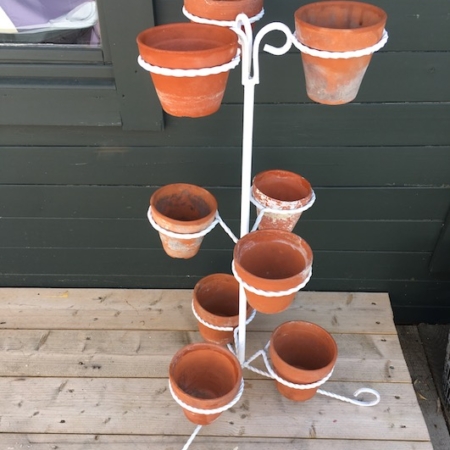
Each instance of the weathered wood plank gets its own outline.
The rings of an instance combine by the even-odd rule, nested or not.
[[[192,432],[194,426],[185,419],[180,407],[173,400],[168,390],[166,379],[104,379],[54,378],[0,378],[2,429],[6,432],[33,433],[44,431],[48,433],[73,433],[186,435]],[[371,439],[428,441],[429,437],[411,385],[400,383],[371,383],[370,387],[379,391],[383,401],[373,408],[363,408],[352,405],[344,405],[339,401],[318,395],[305,404],[299,404],[287,400],[279,395],[271,380],[252,380],[246,383],[246,390],[240,403],[231,411],[224,413],[213,425],[202,430],[203,435],[220,436],[301,437],[313,437],[317,439]],[[362,385],[355,383],[344,383],[327,382],[326,390],[344,395],[349,395]],[[358,427],[354,421],[355,407],[358,415]],[[273,417],[282,417],[282,425]],[[343,414],[346,408],[354,414]]]
[[[154,436],[88,435],[60,434],[15,434],[1,433],[0,438],[0,445],[4,448],[10,450],[47,450],[51,449],[72,450],[147,450],[155,448],[162,450],[174,450],[182,447],[186,442],[187,436]],[[324,440],[296,438],[291,439],[273,438],[242,437],[236,438],[226,436],[216,437],[205,437],[200,435],[196,437],[194,446],[196,450],[209,450],[213,448],[219,450],[237,449],[242,450],[259,450],[266,448],[277,450],[402,450],[432,450],[432,445],[428,442],[407,441],[351,440]]]
[[[42,330],[0,330],[0,376],[79,377],[150,378],[167,377],[169,364],[174,354],[182,347],[190,343],[203,341],[198,332],[192,331],[106,331],[94,330],[84,331]],[[335,334],[335,338],[340,352],[332,380],[337,381],[388,382],[410,382],[410,378],[397,337],[392,335],[371,335]],[[247,357],[264,347],[270,337],[270,332],[253,332],[250,325],[247,340]],[[246,380],[261,377],[249,370],[245,375]],[[260,360],[256,365],[264,370]]]
[[[388,292],[394,314],[394,320],[396,324],[439,323],[447,323],[450,316],[450,308],[448,303],[450,288],[450,282],[444,279],[438,280],[398,280],[364,279],[320,278],[313,276],[307,286],[307,290],[318,290],[329,291],[333,289],[339,291],[363,291]]]
[[[388,292],[391,300],[395,323],[400,324],[412,324],[420,322],[431,323],[447,323],[450,312],[448,304],[448,295],[450,288],[450,282],[446,281],[378,279],[321,278],[314,275],[306,287],[306,291],[322,291],[327,292],[332,290],[344,292]],[[66,274],[62,276],[55,274],[28,274],[25,281],[22,274],[6,274],[1,277],[4,286],[29,287],[29,286],[46,288],[49,286],[64,289],[69,285],[75,288],[101,287],[108,288],[115,287],[120,288],[147,289],[151,286],[159,286],[171,289],[175,286],[186,289],[192,289],[201,276],[136,276],[132,277],[128,276],[112,275],[107,276]]]
[[[101,329],[118,330],[182,330],[195,331],[197,326],[191,311],[191,290],[179,290],[61,289],[30,289],[2,288],[0,292],[0,329],[72,329],[97,330]],[[336,293],[300,292],[289,309],[276,315],[257,314],[251,325],[253,331],[272,331],[279,323],[296,318],[317,323],[333,333],[395,334],[396,330],[392,320],[389,298],[386,294],[368,293]]]
[[[167,365],[174,352],[182,346],[199,338],[194,317],[189,313],[190,291],[174,291],[19,289],[1,289],[0,294],[0,320],[7,311],[18,323],[1,323],[6,329],[0,330],[0,394],[4,400],[0,406],[3,431],[0,440],[15,450],[25,443],[33,450],[54,446],[70,450],[105,448],[125,450],[147,445],[170,450],[185,443],[194,426],[186,420],[167,390]],[[253,450],[263,445],[279,448],[332,449],[353,450],[352,445],[358,443],[358,450],[431,450],[428,433],[420,413],[392,320],[389,298],[384,294],[301,293],[291,309],[276,316],[258,315],[248,328],[248,352],[261,348],[276,325],[285,319],[299,318],[316,322],[333,331],[341,353],[332,380],[324,386],[325,390],[348,396],[361,386],[377,388],[381,395],[381,403],[373,408],[360,408],[318,395],[304,405],[289,401],[279,395],[272,381],[246,371],[246,389],[242,400],[212,425],[201,430],[195,444],[198,448],[225,445]],[[149,318],[149,314],[156,318],[148,328],[127,328],[131,315],[142,320]],[[166,306],[172,303],[173,316],[165,316]],[[102,315],[116,322],[105,328]],[[83,329],[73,328],[74,322],[84,323]],[[89,316],[94,326],[85,326]],[[346,320],[351,334],[344,332]],[[66,322],[61,312],[71,316]],[[274,417],[282,417],[283,427]],[[358,427],[354,421],[354,413],[358,416]],[[53,326],[38,328],[46,322]]]

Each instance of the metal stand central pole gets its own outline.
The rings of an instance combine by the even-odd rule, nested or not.
[[[291,32],[284,24],[276,23],[267,25],[260,30],[253,43],[253,33],[251,24],[247,16],[243,14],[239,14],[236,19],[236,24],[233,29],[238,34],[242,53],[242,83],[244,87],[243,124],[242,163],[241,188],[241,211],[240,238],[249,233],[250,213],[250,205],[252,162],[253,134],[254,102],[255,85],[259,83],[259,63],[258,59],[259,45],[263,37],[269,32],[275,30],[283,32],[286,36],[286,42],[281,48],[265,45],[264,50],[275,55],[285,54],[291,46]],[[247,307],[247,302],[244,289],[241,284],[239,294],[239,326],[238,341],[236,345],[238,358],[241,363],[245,362],[246,329]]]
[[[249,233],[250,213],[250,194],[251,184],[252,162],[253,128],[254,106],[254,98],[255,84],[251,76],[252,58],[252,49],[253,37],[252,28],[246,16],[242,16],[241,20],[237,20],[236,31],[240,39],[242,55],[242,83],[244,87],[243,122],[242,158],[241,181],[241,205],[240,228],[240,238]],[[239,326],[238,341],[236,344],[238,358],[242,365],[245,361],[246,331],[247,307],[247,301],[244,288],[240,284],[239,293]]]
[[[252,162],[253,119],[254,105],[254,84],[245,86],[244,100],[243,135],[242,162],[242,173],[241,180],[242,184],[241,191],[241,213],[240,236],[241,238],[249,232],[250,214],[250,196],[251,184]],[[247,315],[247,302],[244,288],[240,284],[239,320],[238,349],[238,358],[242,364],[245,360],[246,323]]]

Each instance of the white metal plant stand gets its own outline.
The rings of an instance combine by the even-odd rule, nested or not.
[[[352,58],[373,53],[385,45],[388,35],[386,30],[378,43],[368,48],[350,52],[328,52],[311,49],[300,43],[294,34],[285,24],[278,22],[271,23],[265,26],[253,37],[252,23],[262,17],[264,11],[250,19],[244,14],[239,14],[233,22],[222,22],[199,18],[190,14],[183,8],[184,14],[190,19],[197,22],[229,27],[238,35],[241,51],[242,69],[241,82],[244,87],[241,190],[240,238],[250,232],[250,208],[252,203],[257,205],[251,194],[254,106],[254,97],[255,87],[260,81],[259,51],[262,40],[269,32],[276,31],[283,33],[286,39],[282,46],[276,47],[266,44],[262,50],[277,56],[287,53],[293,44],[301,51],[322,58]],[[228,348],[236,355],[243,367],[273,379],[294,389],[306,389],[323,385],[331,377],[332,372],[316,383],[309,385],[296,385],[280,378],[271,367],[267,354],[268,345],[246,360],[246,327],[253,317],[247,320],[247,301],[243,283],[233,270],[234,262],[232,262],[232,270],[240,285],[239,298],[239,324],[234,333],[235,345]],[[354,394],[354,398],[349,398],[319,389],[317,393],[360,406],[374,406],[381,400],[378,392],[369,388],[360,388]],[[185,70],[160,68],[147,64],[139,56],[139,64],[146,70],[172,76],[204,76],[224,70],[224,67]],[[230,404],[216,410],[198,410],[182,403],[182,406],[201,414],[208,414],[225,411],[239,400],[243,391],[243,382],[239,393]],[[218,222],[234,242],[238,240],[217,213],[215,220],[208,229],[196,234],[206,235]],[[148,219],[154,228],[166,234],[174,234],[178,237],[188,239],[193,238],[194,234],[181,235],[160,229],[153,219],[150,208],[148,212]],[[306,205],[296,210],[283,211],[277,210],[277,214],[284,213],[290,214],[303,211],[311,207],[315,200],[314,192],[311,201]],[[258,357],[262,357],[268,372],[255,368],[250,364]],[[202,426],[198,425],[182,449],[187,450]],[[251,231],[256,229],[263,214],[273,210],[262,208]],[[225,69],[236,67],[238,63],[238,54],[232,62],[226,65]],[[311,276],[311,272],[305,282],[291,290],[296,292],[305,286]],[[372,400],[362,400],[357,397],[363,394],[371,394]],[[267,292],[263,295],[276,297],[279,293]],[[181,404],[174,394],[171,388],[174,399]]]

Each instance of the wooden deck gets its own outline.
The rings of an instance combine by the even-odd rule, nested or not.
[[[151,449],[180,450],[196,426],[187,421],[168,391],[167,378],[168,365],[174,353],[186,344],[200,340],[191,310],[191,290],[0,289],[0,449],[9,450],[145,450]],[[338,343],[339,355],[334,374],[322,389],[349,396],[359,387],[372,387],[381,393],[381,402],[375,407],[358,407],[319,395],[305,403],[291,402],[278,394],[273,381],[245,370],[245,390],[240,402],[211,425],[204,427],[191,446],[190,450],[259,450],[263,449],[306,450],[432,450],[430,439],[411,381],[398,339],[388,298],[386,294],[301,292],[289,310],[274,316],[258,315],[248,328],[247,342],[248,356],[264,346],[274,328],[285,320],[300,319],[317,323],[332,333]]]

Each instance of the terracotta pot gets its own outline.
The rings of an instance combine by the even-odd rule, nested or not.
[[[174,394],[183,402],[191,407],[207,410],[223,407],[230,403],[238,394],[242,380],[242,372],[240,364],[236,357],[229,351],[223,347],[210,343],[195,343],[186,346],[177,352],[170,363],[169,372],[169,378]],[[183,408],[184,413],[191,422],[201,425],[205,425],[214,421],[221,414],[203,414],[195,413]]]
[[[236,56],[238,45],[237,35],[231,29],[210,25],[191,23],[175,23],[164,25],[156,26],[140,33],[137,38],[137,42],[141,58],[146,62],[152,65],[164,68],[177,69],[195,69],[216,67],[228,63]],[[219,109],[225,90],[229,71],[213,75],[190,77],[176,77],[150,73],[153,82],[164,111],[172,115],[182,117],[200,117],[212,114]]]
[[[386,12],[375,6],[359,2],[347,1],[322,1],[300,7],[295,13],[295,22],[296,36],[301,43],[313,49],[337,52],[360,50],[380,42],[387,18]],[[306,81],[307,94],[313,100],[319,103],[333,105],[347,103],[353,100],[356,96],[372,55],[346,59],[324,59],[302,53],[302,58]]]
[[[263,206],[271,209],[286,210],[290,210],[297,209],[308,204],[311,200],[313,193],[310,183],[304,178],[292,172],[281,170],[269,170],[258,174],[253,178],[252,192],[254,199]],[[269,212],[264,214],[259,225],[258,229],[278,229],[288,231],[293,230],[302,213],[291,214],[293,215],[271,213]],[[257,214],[259,214],[261,209],[257,207]]]
[[[199,317],[209,324],[219,327],[237,327],[239,323],[239,284],[235,278],[231,275],[222,273],[216,273],[203,278],[195,285],[193,293],[193,303],[195,311]],[[221,345],[225,345],[232,342],[234,339],[233,331],[216,330],[209,327],[198,321],[199,332],[206,341]],[[249,304],[247,307],[247,318],[251,314],[252,310]]]
[[[184,0],[184,5],[187,11],[196,16],[207,19],[223,21],[234,21],[239,13],[245,13],[249,18],[256,16],[263,8],[263,0]]]
[[[308,244],[300,237],[287,231],[269,229],[254,231],[241,238],[237,243],[234,249],[234,264],[236,273],[245,283],[254,288],[271,292],[280,292],[292,289],[304,282],[310,274],[313,257],[312,251]],[[269,297],[251,292],[246,288],[247,301],[253,308],[260,312],[270,314],[285,310],[293,302],[296,292],[278,297]]]
[[[275,373],[283,379],[295,384],[309,384],[318,382],[331,373],[336,362],[338,351],[336,343],[331,335],[324,329],[316,324],[300,321],[290,321],[282,324],[273,331],[271,338],[269,352]],[[276,387],[282,395],[289,399],[296,401],[304,401],[313,397],[319,387],[308,389],[296,389],[288,387],[276,380]]]
[[[166,230],[181,234],[190,234],[200,232],[205,229],[214,221],[217,210],[217,202],[213,195],[205,189],[198,186],[189,184],[178,183],[168,185],[160,188],[154,192],[150,199],[150,203],[153,219],[159,226]],[[203,237],[188,239],[179,239],[170,237],[160,232],[160,237],[164,249],[167,254],[174,258],[190,258],[196,255],[200,247]]]

